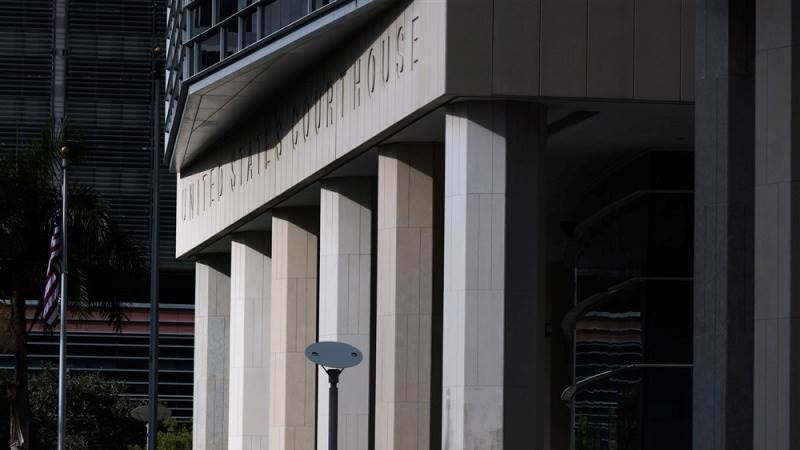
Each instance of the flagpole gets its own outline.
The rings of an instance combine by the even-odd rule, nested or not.
[[[159,83],[162,70],[160,59],[163,55],[162,47],[153,47],[152,52],[153,61],[152,86],[152,141],[151,192],[150,275],[149,348],[148,429],[148,437],[147,450],[156,450],[158,434],[158,348],[159,326],[159,298],[160,280],[159,276],[160,226],[160,168],[161,162],[160,139],[160,108]]]
[[[62,228],[61,226],[62,236],[61,287],[59,345],[59,373],[58,396],[58,437],[57,450],[64,450],[65,440],[66,398],[66,346],[67,298],[68,250],[67,227],[68,222],[67,201],[67,168],[68,164],[67,155],[68,149],[65,145],[61,147],[62,161],[62,206],[61,210]]]

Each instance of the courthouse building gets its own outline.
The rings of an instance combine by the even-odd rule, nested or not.
[[[177,177],[176,256],[195,263],[194,449],[327,449],[327,377],[304,357],[305,346],[317,341],[342,340],[363,350],[364,362],[342,373],[338,431],[339,449],[715,449],[800,449],[800,213],[800,150],[793,137],[797,126],[800,11],[793,0],[246,0],[172,0],[168,15],[166,159]]]

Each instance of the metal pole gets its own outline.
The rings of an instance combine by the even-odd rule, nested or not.
[[[62,156],[62,206],[61,210],[62,218],[62,256],[60,316],[59,345],[59,374],[58,397],[58,431],[57,450],[64,450],[65,440],[66,396],[66,341],[67,303],[68,255],[68,244],[67,223],[68,225],[67,168],[68,164],[66,156]]]
[[[159,95],[160,65],[158,61],[161,56],[161,48],[154,48],[153,52],[152,125],[152,134],[151,138],[152,148],[151,197],[151,234],[150,257],[150,288],[149,333],[150,356],[149,367],[148,430],[148,450],[156,450],[156,445],[158,429],[158,420],[157,416],[158,408],[158,347],[159,325],[159,250],[160,232],[159,228],[160,188],[160,165],[161,161],[159,131],[160,120]]]
[[[327,369],[330,384],[329,393],[329,439],[328,450],[337,450],[338,438],[338,383],[341,370],[339,369]]]
[[[67,206],[67,168],[68,164],[67,155],[62,153],[62,258],[59,339],[59,375],[58,398],[57,450],[64,450],[65,442],[66,396],[66,330],[68,257],[67,220],[68,215]],[[53,61],[53,78],[51,106],[52,120],[54,127],[61,127],[59,131],[63,134],[65,102],[66,48],[67,13],[67,0],[56,0],[54,4],[53,17],[54,46]]]
[[[52,118],[52,123],[57,126],[62,126],[65,114],[66,72],[67,22],[68,4],[68,0],[55,0],[53,3],[53,48],[52,71],[53,75],[52,82],[51,110]]]

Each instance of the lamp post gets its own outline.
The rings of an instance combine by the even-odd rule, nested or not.
[[[160,403],[155,404],[157,413],[156,415],[155,426],[151,427],[150,404],[139,406],[130,411],[130,416],[133,418],[144,423],[149,442],[151,434],[151,428],[156,434],[158,430],[158,423],[172,416],[172,410]]]
[[[339,377],[345,368],[356,366],[363,360],[362,352],[355,347],[345,343],[328,341],[315,343],[308,346],[305,351],[306,357],[321,368],[327,373],[330,385],[329,392],[329,440],[328,450],[337,450],[338,438],[338,387]]]

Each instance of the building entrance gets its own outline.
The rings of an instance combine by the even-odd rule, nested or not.
[[[572,306],[561,319],[560,330],[570,347],[572,384],[562,391],[560,400],[570,408],[570,442],[575,450],[623,450],[687,448],[691,446],[692,341],[693,153],[685,150],[649,150],[611,165],[577,202],[576,222],[562,222],[562,230],[568,237],[564,259],[571,277]]]

